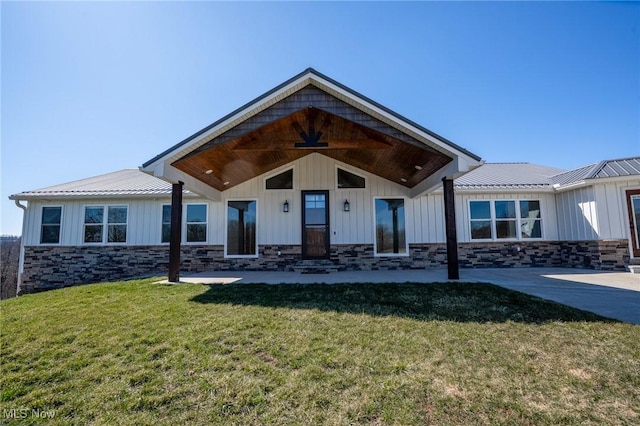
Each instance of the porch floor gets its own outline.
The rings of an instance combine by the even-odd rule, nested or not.
[[[460,269],[460,282],[482,282],[494,284],[596,313],[608,317],[640,325],[640,275],[627,272],[612,272],[563,268],[476,268],[478,269]],[[300,284],[323,283],[329,284],[346,283],[396,283],[409,282],[428,283],[448,281],[446,269],[415,270],[351,271],[334,272],[325,274],[304,274],[297,272],[216,271],[199,273],[182,273],[180,281],[184,283],[219,284],[243,283],[290,284]]]

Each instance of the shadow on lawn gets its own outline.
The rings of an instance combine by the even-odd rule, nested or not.
[[[460,322],[500,322],[513,321],[539,324],[554,321],[614,322],[613,320],[567,306],[489,284],[463,283],[445,283],[423,284],[402,283],[398,284],[309,284],[291,285],[241,284],[211,285],[205,292],[194,297],[192,301],[200,303],[242,305],[297,309],[313,309],[324,311],[381,316],[395,316],[426,320],[444,320]]]

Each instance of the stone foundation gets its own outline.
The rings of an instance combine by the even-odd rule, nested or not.
[[[81,284],[166,274],[168,268],[169,246],[157,246],[48,247],[25,247],[24,260],[24,271],[21,275],[20,293],[27,293]],[[624,271],[629,261],[628,240],[609,240],[605,241],[554,241],[466,243],[459,243],[459,260],[461,268],[502,267],[551,267],[555,266]],[[259,245],[259,257],[225,259],[223,246],[182,245],[181,272],[196,272],[222,270],[243,271],[292,271],[295,264],[301,260],[301,245]],[[375,257],[371,244],[331,245],[330,260],[344,270],[383,270],[441,268],[446,267],[446,244],[410,244],[409,256],[393,257]]]

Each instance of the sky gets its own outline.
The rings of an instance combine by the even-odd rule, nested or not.
[[[311,66],[316,70],[456,143],[489,162],[528,162],[569,169],[600,161],[640,155],[640,3],[636,2],[331,2],[0,2],[1,25],[1,209],[0,234],[20,235],[22,214],[8,195],[129,168],[135,168],[211,123]]]

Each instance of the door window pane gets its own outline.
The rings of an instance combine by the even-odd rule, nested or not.
[[[305,225],[326,225],[326,203],[325,194],[305,194]]]
[[[397,254],[406,253],[405,219],[404,204],[404,199],[375,199],[376,230],[376,254]]]

